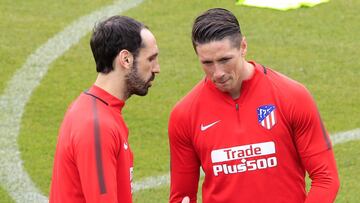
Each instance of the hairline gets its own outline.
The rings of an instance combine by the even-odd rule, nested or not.
[[[235,33],[235,34],[224,36],[226,37],[220,38],[215,38],[208,41],[203,42],[199,42],[195,41],[193,43],[193,47],[196,53],[197,53],[197,49],[196,49],[199,45],[203,45],[208,44],[213,42],[217,42],[225,40],[229,40],[231,45],[231,47],[235,48],[240,49],[243,38],[243,35],[239,33]],[[239,38],[239,42],[237,43],[236,41],[238,40],[235,38]],[[236,39],[237,40],[232,40],[232,39]]]

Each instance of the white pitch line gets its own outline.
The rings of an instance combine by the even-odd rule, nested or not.
[[[170,178],[169,173],[165,175],[163,175],[148,177],[146,178],[141,181],[138,181],[134,182],[134,184],[133,191],[136,192],[143,190],[160,187],[165,185],[169,185],[170,183]]]
[[[3,95],[0,96],[0,176],[0,183],[8,192],[13,199],[17,202],[33,202],[37,203],[48,202],[47,197],[41,194],[34,184],[29,176],[24,169],[17,143],[17,139],[19,132],[22,115],[25,107],[34,89],[39,85],[41,80],[46,74],[50,64],[55,60],[66,52],[70,47],[79,42],[81,38],[85,36],[93,27],[95,22],[109,16],[115,15],[138,5],[143,0],[134,0],[132,1],[127,0],[123,1],[118,1],[113,4],[102,8],[88,15],[81,17],[68,26],[62,31],[54,36],[41,46],[32,54],[28,57],[24,65],[19,69],[8,83]]]
[[[170,183],[170,176],[171,175],[167,174],[163,175],[145,178],[144,180],[140,181],[134,183],[134,192],[138,192],[138,191],[147,189],[160,187],[162,186],[169,185]],[[337,133],[333,135],[330,136],[331,140],[332,140],[333,145],[339,144],[354,140],[360,140],[360,128],[359,128],[357,129],[356,129],[344,132]],[[201,175],[204,176],[203,172]]]
[[[333,144],[334,145],[343,143],[354,140],[359,140],[360,138],[360,128],[358,128],[356,129],[344,132],[337,133],[331,136],[330,137]]]

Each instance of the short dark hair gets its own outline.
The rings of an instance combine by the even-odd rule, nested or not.
[[[221,8],[214,8],[208,10],[197,17],[194,22],[192,32],[192,40],[193,46],[196,52],[196,46],[199,44],[209,43],[208,42],[221,40],[227,37],[230,37],[232,42],[234,46],[240,47],[242,36],[239,23],[236,17],[229,11],[225,9]]]
[[[105,74],[110,72],[114,69],[113,62],[115,58],[121,50],[125,49],[133,54],[135,59],[139,52],[139,50],[142,46],[142,39],[140,33],[142,29],[147,27],[145,25],[138,21],[129,17],[123,16],[113,16],[95,25],[90,42],[91,49],[96,63],[96,68],[97,72],[105,73]]]

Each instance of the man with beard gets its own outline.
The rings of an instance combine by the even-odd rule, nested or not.
[[[132,191],[131,184],[133,169],[133,156],[128,143],[128,129],[122,117],[121,112],[126,100],[133,94],[142,96],[146,95],[156,74],[160,72],[158,61],[158,47],[154,36],[145,25],[131,18],[123,16],[113,16],[95,26],[90,42],[91,47],[96,64],[98,75],[94,85],[88,90],[82,93],[71,105],[68,109],[60,129],[58,139],[55,156],[50,195],[50,203],[77,202],[117,202],[128,203],[132,202]]]

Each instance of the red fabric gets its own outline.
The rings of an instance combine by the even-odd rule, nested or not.
[[[317,202],[329,203],[334,202],[340,184],[333,152],[332,150],[328,150],[318,154],[304,159],[303,162],[306,169],[307,170],[312,181],[311,184],[311,188],[306,199],[305,203],[319,203]]]
[[[255,72],[252,78],[242,83],[240,98],[233,100],[231,96],[218,90],[210,80],[205,79],[199,83],[174,107],[169,120],[169,138],[171,158],[171,181],[170,202],[180,202],[184,196],[189,196],[192,202],[196,202],[196,196],[200,166],[205,171],[205,178],[202,187],[203,203],[232,202],[279,202],[302,203],[306,200],[305,181],[305,168],[303,164],[305,160],[310,160],[309,166],[316,163],[310,158],[332,148],[328,135],[323,126],[315,104],[308,91],[300,84],[272,70],[267,68],[265,73],[261,65],[252,62],[255,66]],[[273,124],[268,129],[261,124],[258,119],[258,109],[266,105],[271,105],[275,107],[273,118],[268,116],[268,122]],[[334,173],[337,174],[336,167]]]
[[[121,115],[121,110],[125,103],[98,87],[94,86],[86,93],[82,93],[73,103],[69,108],[62,123],[59,133],[55,156],[50,195],[50,203],[61,203],[100,202],[113,203],[117,202],[128,203],[132,203],[131,186],[131,173],[133,165],[133,157],[128,142],[128,130],[124,121]]]

